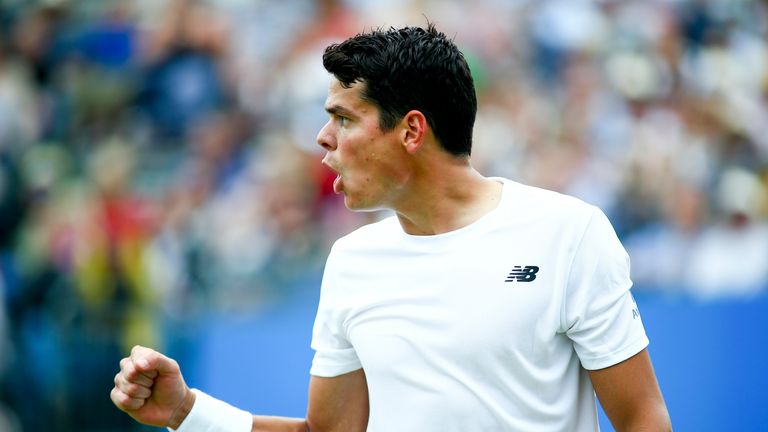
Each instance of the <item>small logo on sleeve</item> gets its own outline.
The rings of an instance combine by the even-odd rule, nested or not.
[[[640,317],[640,316],[636,301],[631,293],[629,293],[630,297],[632,300],[634,307],[633,306],[631,310],[632,312],[632,318],[635,319]]]
[[[536,275],[539,270],[539,266],[514,266],[512,270],[506,278],[505,282],[530,282],[536,279]]]

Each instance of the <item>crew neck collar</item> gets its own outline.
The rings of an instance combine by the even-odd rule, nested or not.
[[[399,230],[402,237],[408,241],[413,243],[428,244],[438,244],[471,235],[482,229],[495,219],[506,208],[514,188],[515,183],[508,179],[497,177],[489,177],[489,179],[499,182],[502,186],[499,203],[495,207],[470,224],[444,233],[427,235],[415,235],[406,233],[400,225]],[[393,218],[395,223],[399,224],[396,214]]]

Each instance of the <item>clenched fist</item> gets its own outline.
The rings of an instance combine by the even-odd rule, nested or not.
[[[123,358],[120,362],[120,370],[114,378],[115,385],[111,392],[111,399],[116,406],[141,423],[153,426],[177,428],[190,411],[195,400],[195,395],[186,385],[177,362],[152,349],[139,346],[134,346],[129,357]]]

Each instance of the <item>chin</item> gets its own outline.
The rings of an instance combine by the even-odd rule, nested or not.
[[[356,200],[348,195],[345,194],[344,202],[347,209],[354,212],[370,212],[375,211],[382,210],[384,207],[377,203],[373,203],[362,200]]]

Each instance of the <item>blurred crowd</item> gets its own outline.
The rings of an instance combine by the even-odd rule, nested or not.
[[[131,421],[110,406],[108,391],[120,357],[135,343],[153,345],[183,360],[194,338],[196,318],[212,311],[240,311],[301,292],[320,272],[333,239],[381,215],[349,213],[332,190],[333,174],[322,169],[314,136],[327,119],[322,107],[329,79],[320,62],[324,46],[376,26],[424,25],[428,19],[454,38],[471,64],[480,100],[472,162],[482,172],[564,192],[598,205],[608,214],[631,256],[635,291],[707,299],[751,297],[768,289],[768,3],[754,0],[390,0],[296,0],[279,2],[266,0],[5,0],[0,3],[0,431],[81,431],[136,430]]]

